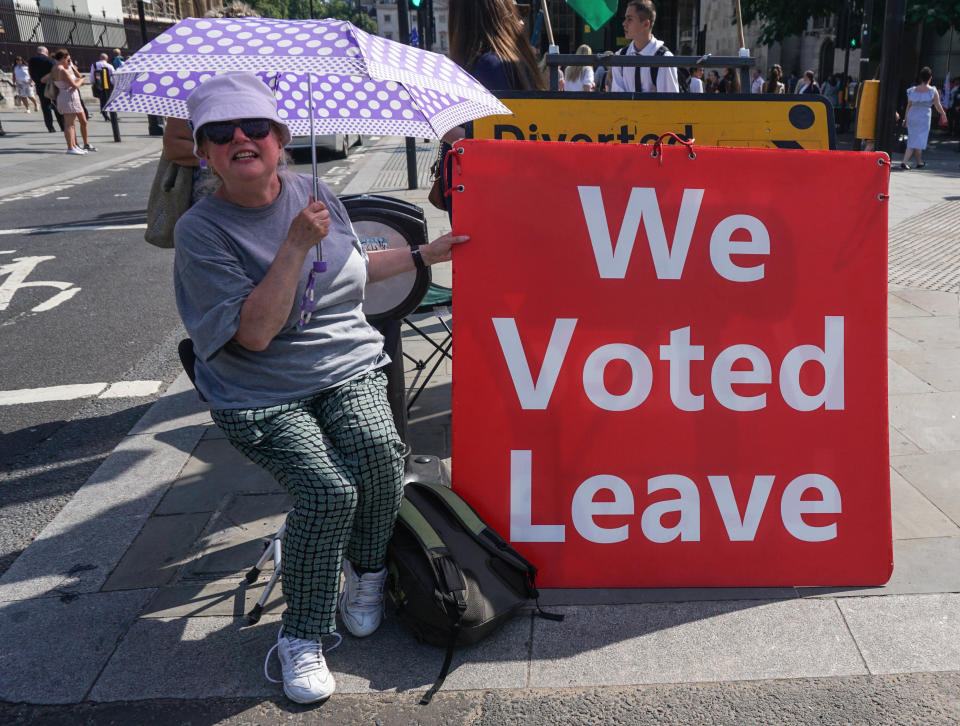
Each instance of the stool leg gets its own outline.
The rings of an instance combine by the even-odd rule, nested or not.
[[[263,594],[247,616],[249,624],[256,624],[260,619],[265,605],[270,596],[275,585],[281,575],[282,569],[282,549],[281,542],[285,527],[285,522],[274,536],[272,541],[261,557],[257,564],[247,575],[247,583],[255,582],[264,563],[272,555],[274,566],[274,570],[264,589]]]

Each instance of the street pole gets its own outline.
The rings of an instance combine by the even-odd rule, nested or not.
[[[906,0],[887,0],[884,26],[880,74],[879,96],[877,126],[877,149],[892,155],[894,144],[895,113],[900,92],[900,75],[902,40],[905,22]]]
[[[151,136],[162,136],[164,131],[164,122],[162,116],[148,115],[148,134]],[[141,46],[145,46],[148,41],[143,0],[137,0],[137,4],[141,37]]]
[[[861,53],[859,67],[858,86],[868,79],[870,58],[869,57],[870,45],[872,41],[872,30],[873,0],[864,0],[863,23],[860,30],[860,49]]]
[[[869,55],[872,38],[872,28],[873,0],[864,0],[863,21],[860,30],[860,56],[857,86],[857,100],[862,92],[864,82],[868,80],[870,59]],[[860,151],[863,147],[863,141],[859,138],[854,138],[854,151]],[[858,100],[856,111],[853,120],[854,128],[856,128],[857,119],[861,110]]]
[[[405,137],[405,145],[408,179],[408,189],[418,189],[418,184],[415,139],[411,137]],[[398,17],[400,41],[405,44],[409,44],[410,32],[408,10],[408,0],[397,0]]]

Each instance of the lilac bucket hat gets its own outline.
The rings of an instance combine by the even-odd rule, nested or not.
[[[280,144],[284,147],[292,140],[288,126],[278,117],[276,97],[266,84],[253,74],[244,72],[231,72],[214,76],[197,87],[187,99],[187,104],[194,141],[194,154],[197,150],[197,131],[206,123],[248,118],[266,118],[275,123],[280,130]]]

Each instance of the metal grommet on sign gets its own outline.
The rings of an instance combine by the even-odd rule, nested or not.
[[[456,148],[456,152],[458,155],[462,155],[463,154],[465,150],[464,147],[461,146]]]
[[[885,165],[885,163],[889,163],[886,160],[881,157],[877,159],[878,165],[881,166]]]
[[[464,185],[460,184],[455,187],[455,190],[458,192],[463,192],[465,188]]]
[[[692,160],[696,159],[696,153],[691,149],[689,155],[688,153],[688,158]]]
[[[879,201],[883,201],[889,198],[889,195],[882,193],[878,193],[877,197]]]
[[[651,158],[658,158],[659,155],[657,146],[655,145],[653,149],[650,154]]]

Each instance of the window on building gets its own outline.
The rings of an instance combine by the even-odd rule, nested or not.
[[[389,23],[392,22],[392,18],[391,14],[387,13],[383,14],[383,19],[385,23]]]
[[[385,34],[384,32],[384,37],[389,40],[393,40],[393,33],[391,32],[386,32]]]

